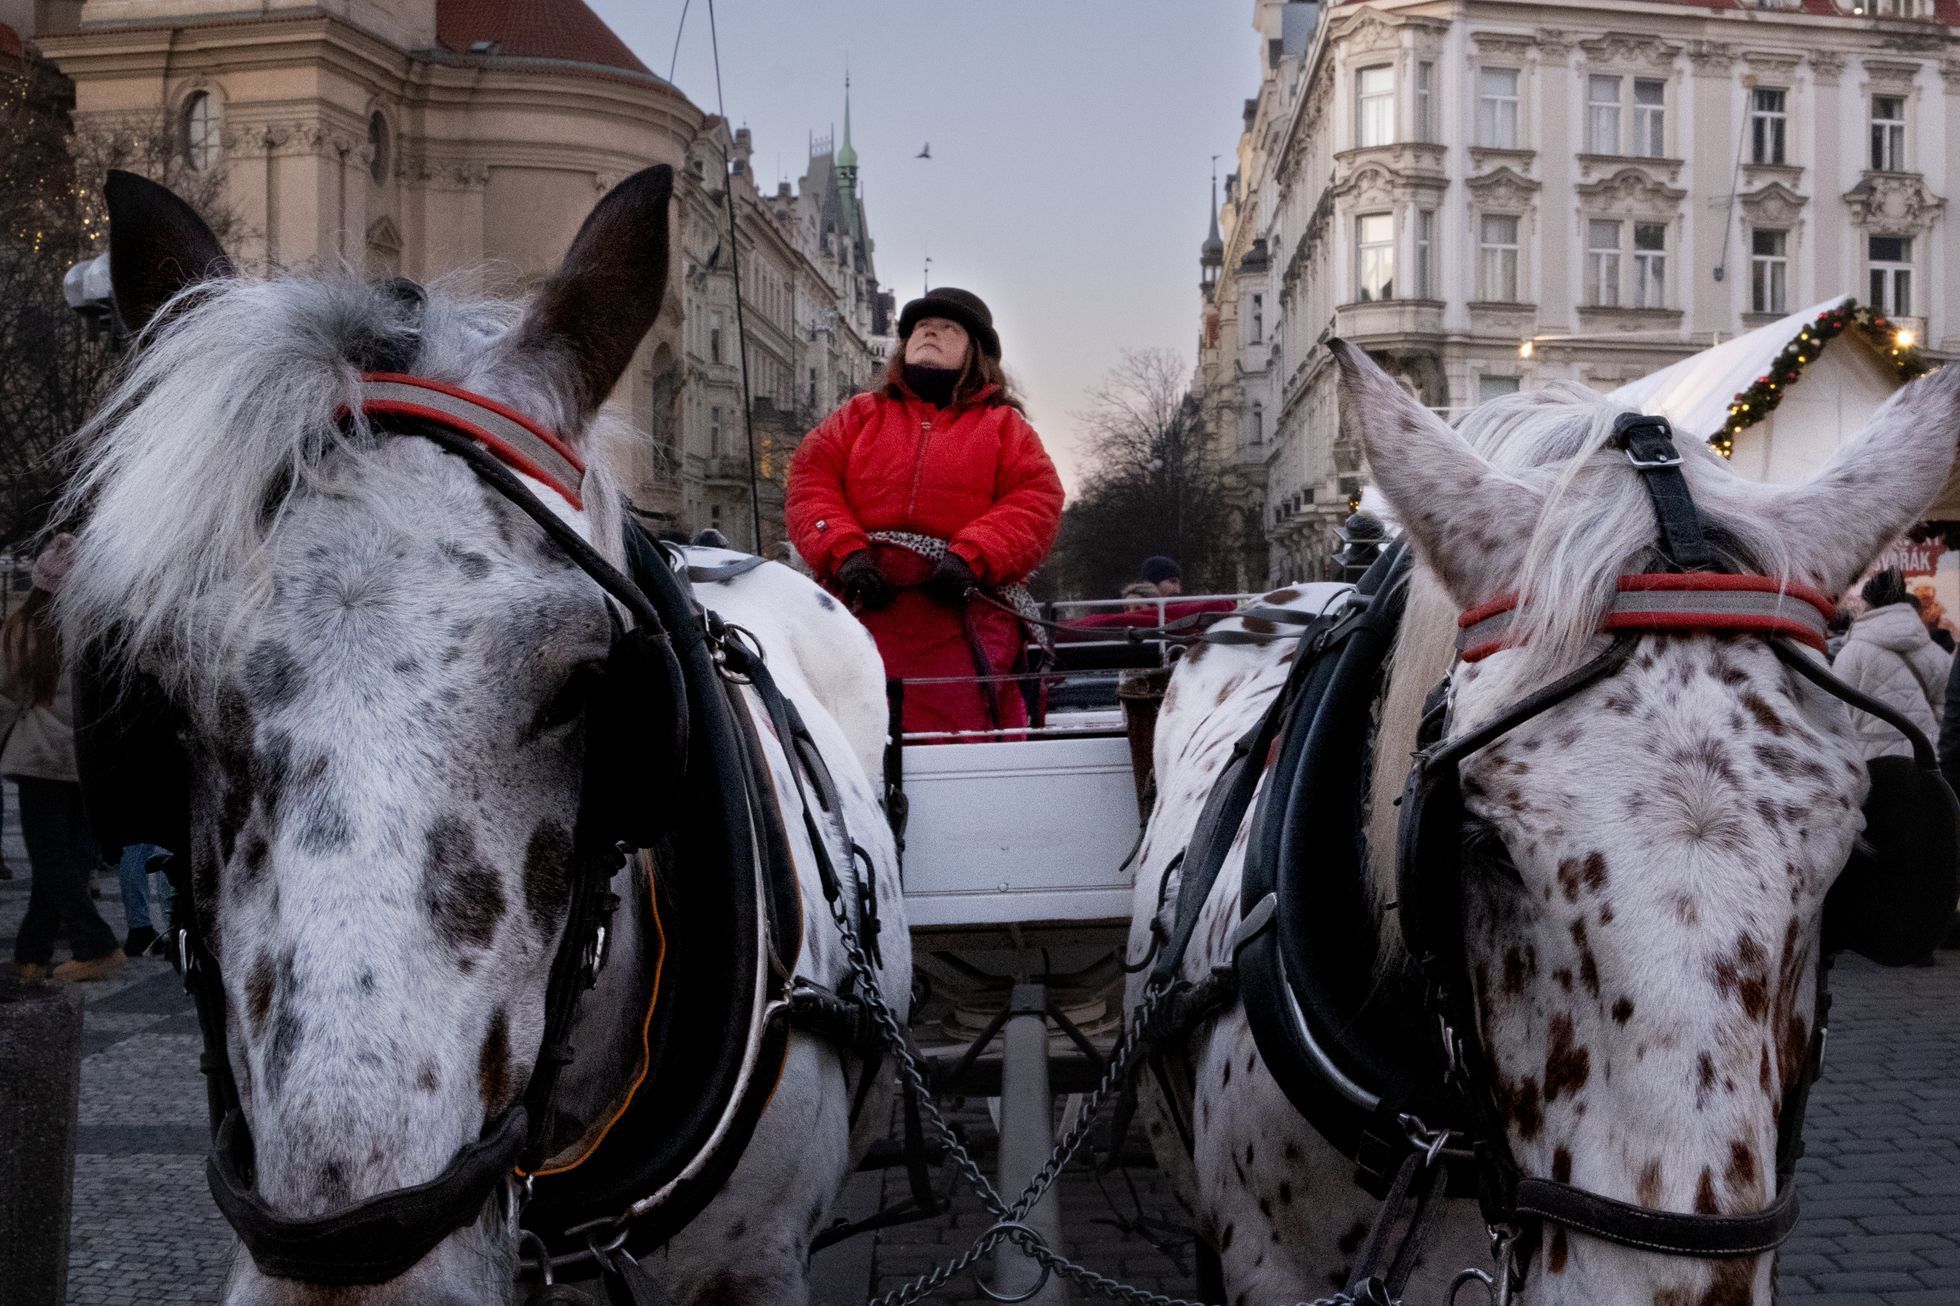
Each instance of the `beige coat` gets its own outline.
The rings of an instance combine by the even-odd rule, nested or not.
[[[64,670],[50,704],[25,706],[0,697],[0,720],[13,722],[0,755],[0,775],[72,782],[78,781],[73,728],[73,714],[70,678]],[[0,684],[9,678],[0,674]]]

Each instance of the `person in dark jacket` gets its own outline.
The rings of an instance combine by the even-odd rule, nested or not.
[[[91,901],[88,879],[100,856],[83,805],[78,776],[69,667],[50,607],[73,562],[75,539],[67,534],[57,536],[34,562],[30,595],[0,629],[0,682],[19,713],[0,756],[0,772],[18,785],[22,831],[32,876],[28,908],[15,943],[15,971],[23,977],[89,981],[111,976],[125,960],[112,930]],[[65,932],[73,953],[69,960],[53,965],[55,939]]]

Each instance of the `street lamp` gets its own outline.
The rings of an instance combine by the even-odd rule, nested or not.
[[[116,310],[108,256],[104,253],[75,263],[63,276],[63,295],[68,306],[82,316],[92,331],[106,332],[119,342],[123,335],[122,325]]]

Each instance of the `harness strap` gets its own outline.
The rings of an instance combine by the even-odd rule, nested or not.
[[[516,411],[487,398],[444,383],[405,374],[380,372],[363,374],[361,381],[361,409],[370,416],[388,415],[420,419],[465,434],[491,451],[501,462],[548,485],[575,509],[583,509],[580,491],[585,468],[577,454],[557,436]]]
[[[1698,571],[1713,568],[1716,559],[1706,540],[1698,513],[1681,471],[1681,457],[1675,446],[1670,425],[1665,418],[1629,412],[1616,417],[1610,444],[1623,451],[1640,475],[1652,501],[1660,531],[1663,553],[1676,571]]]
[[[1693,572],[1628,574],[1617,578],[1617,595],[1600,623],[1601,633],[1716,633],[1787,637],[1823,653],[1827,648],[1828,627],[1836,608],[1826,596],[1807,586],[1762,575]],[[1462,662],[1476,662],[1515,644],[1512,633],[1520,596],[1504,595],[1459,614],[1456,647]]]
[[[1795,1183],[1784,1183],[1776,1200],[1761,1212],[1738,1215],[1701,1214],[1658,1210],[1616,1200],[1569,1184],[1529,1177],[1518,1180],[1514,1209],[1518,1216],[1533,1218],[1626,1247],[1668,1255],[1719,1258],[1757,1256],[1774,1250],[1786,1240],[1800,1216]]]

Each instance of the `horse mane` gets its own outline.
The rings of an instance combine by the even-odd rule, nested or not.
[[[1658,529],[1648,491],[1621,451],[1607,447],[1614,421],[1626,409],[1609,398],[1577,382],[1554,382],[1539,390],[1500,397],[1483,404],[1462,420],[1459,432],[1499,474],[1535,489],[1541,505],[1517,575],[1507,583],[1520,597],[1511,637],[1524,645],[1508,654],[1506,672],[1519,694],[1548,682],[1583,661],[1616,594],[1618,576],[1652,568],[1658,547]],[[1379,903],[1395,901],[1396,799],[1406,776],[1424,700],[1454,664],[1457,604],[1425,562],[1411,575],[1400,631],[1390,659],[1373,755],[1367,830],[1370,864]],[[1713,549],[1725,567],[1786,577],[1789,555],[1758,505],[1767,488],[1739,477],[1698,437],[1678,438],[1683,471]],[[1393,913],[1383,913],[1385,937],[1397,934]]]
[[[498,398],[567,434],[578,429],[562,388],[503,357],[493,380],[483,375],[489,345],[518,321],[520,302],[471,292],[468,273],[432,285],[419,306],[344,269],[336,274],[208,281],[181,292],[143,336],[110,394],[76,437],[78,470],[56,511],[56,520],[83,520],[78,556],[59,603],[69,647],[97,644],[109,657],[132,659],[153,648],[214,652],[246,630],[272,597],[271,560],[294,503],[315,492],[330,492],[382,513],[407,498],[402,460],[378,457],[379,441],[357,406],[361,371],[394,367],[480,391],[489,380]],[[609,455],[621,432],[603,417],[581,441],[588,463],[582,492],[594,541],[618,561],[622,510]],[[157,669],[185,681],[195,658],[179,656]],[[403,518],[404,532],[426,535],[430,524]]]

